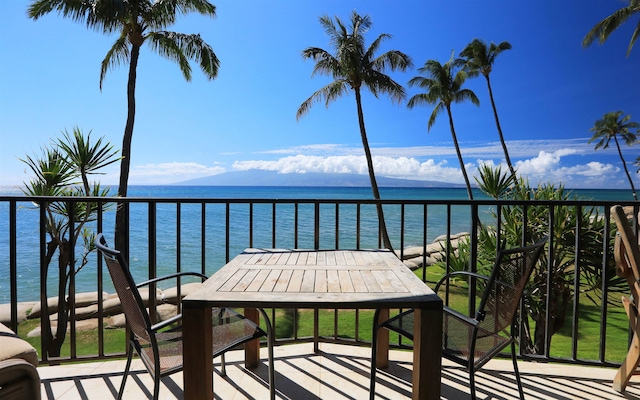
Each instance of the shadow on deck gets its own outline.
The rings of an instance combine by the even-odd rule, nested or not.
[[[276,385],[279,399],[301,400],[320,399],[368,399],[370,349],[343,345],[321,344],[321,354],[313,354],[312,343],[276,347],[275,351]],[[617,370],[568,365],[519,362],[526,399],[636,399],[640,400],[640,377],[633,379],[625,394],[616,393],[610,386]],[[42,398],[62,400],[81,399],[115,399],[122,377],[125,360],[56,366],[46,366],[38,368],[42,383]],[[243,350],[227,353],[227,378],[219,374],[217,360],[214,381],[215,400],[268,398],[266,352],[259,367],[254,370],[244,369]],[[476,374],[477,395],[480,400],[505,400],[519,398],[510,360],[493,360],[481,371]],[[411,352],[390,351],[390,369],[378,373],[377,399],[411,399]],[[443,400],[469,399],[468,375],[463,368],[443,360],[441,392]],[[124,399],[151,398],[152,380],[139,360],[135,359],[132,368],[133,374],[128,378]],[[160,393],[160,399],[182,399],[182,373],[177,373],[163,380]]]

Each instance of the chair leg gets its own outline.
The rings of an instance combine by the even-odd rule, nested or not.
[[[154,378],[154,385],[153,400],[157,400],[159,399],[159,395],[160,383],[161,379],[160,375],[155,375]]]
[[[520,400],[524,400],[524,396],[522,384],[521,380],[517,363],[516,354],[515,342],[511,342],[511,352],[515,375],[519,393],[520,399]]]
[[[129,372],[132,360],[133,352],[133,346],[130,346],[128,352],[127,356],[127,360],[122,380],[117,399],[121,400],[123,395],[126,382]]]
[[[471,398],[472,400],[476,400],[475,385],[475,377],[474,379],[475,372],[472,366],[469,369],[469,374],[470,380],[469,378],[470,386],[470,390]]]
[[[222,376],[226,376],[226,366],[225,355],[224,352],[221,356],[221,374]]]
[[[274,359],[273,350],[275,341],[274,336],[273,327],[267,314],[263,309],[258,309],[263,316],[267,330],[267,343],[269,371],[268,370],[269,378],[269,385],[270,399],[275,400],[276,395],[275,378]]]
[[[377,371],[376,364],[377,352],[377,348],[378,324],[378,320],[380,309],[376,309],[374,315],[373,321],[372,344],[371,364],[370,381],[370,400],[374,400],[375,396],[376,375]]]

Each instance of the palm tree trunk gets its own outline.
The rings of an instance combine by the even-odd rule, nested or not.
[[[118,192],[119,197],[127,197],[128,179],[130,170],[131,148],[132,139],[135,117],[135,96],[136,74],[140,46],[133,44],[132,48],[127,88],[128,114],[123,137],[122,154]],[[128,215],[128,207],[123,203],[119,203],[116,212],[115,241],[115,247],[127,258],[129,253],[128,244],[128,230],[129,226]]]
[[[616,144],[620,159],[621,159],[624,169],[632,189],[632,193],[635,200],[638,200],[634,185],[626,164],[626,163],[622,155],[621,149],[616,135],[613,135]]]
[[[446,106],[449,119],[451,133],[459,162],[461,169],[465,182],[467,189],[468,195],[470,200],[473,200],[473,196],[471,186],[466,170],[457,139],[454,127],[451,111],[449,106]]]
[[[506,162],[514,179],[516,176],[514,168],[512,164],[509,156],[507,147],[504,139],[499,120],[490,83],[490,79],[488,75],[485,75],[487,82],[490,99],[492,107],[497,128],[499,136],[505,157]]]
[[[380,231],[382,238],[384,248],[394,251],[388,235],[382,205],[379,201],[381,199],[377,183],[375,176],[373,163],[365,128],[363,113],[361,103],[361,95],[359,89],[354,88],[357,106],[358,118],[362,142],[366,158],[371,185],[373,193],[374,199],[378,201],[376,204],[376,208],[378,216]]]

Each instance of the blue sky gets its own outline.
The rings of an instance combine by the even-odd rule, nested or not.
[[[194,64],[192,82],[186,82],[177,66],[143,46],[138,66],[136,123],[133,137],[130,184],[166,184],[226,172],[256,168],[285,172],[366,172],[353,94],[338,100],[326,108],[318,102],[299,122],[295,117],[298,106],[330,79],[322,76],[311,78],[313,62],[303,60],[300,52],[308,46],[331,48],[317,19],[324,14],[348,20],[352,9],[373,19],[367,45],[383,32],[394,36],[384,43],[380,51],[399,50],[411,56],[416,69],[432,58],[445,63],[453,50],[458,54],[474,37],[493,42],[509,41],[513,48],[497,57],[491,80],[503,132],[514,164],[531,183],[550,182],[573,188],[629,188],[616,149],[594,151],[589,128],[607,112],[621,110],[640,123],[640,43],[627,58],[625,53],[637,18],[621,26],[604,45],[582,48],[581,40],[593,25],[627,3],[621,0],[550,0],[528,1],[498,0],[384,0],[218,0],[215,20],[197,15],[183,16],[170,30],[200,34],[213,48],[222,63],[217,80],[208,81]],[[126,117],[126,64],[111,70],[99,90],[100,63],[116,38],[86,29],[85,25],[51,14],[35,21],[26,18],[27,1],[12,0],[0,3],[0,185],[16,185],[31,178],[19,158],[37,153],[63,130],[78,126],[96,138],[102,136],[120,149]],[[463,183],[446,115],[442,113],[429,133],[426,126],[432,107],[406,108],[406,104],[396,105],[384,96],[377,99],[367,93],[363,100],[364,116],[378,176]],[[504,163],[484,78],[468,80],[466,86],[478,95],[481,105],[453,104],[452,111],[457,135],[469,175],[476,176],[478,165]],[[623,146],[622,152],[629,165],[636,187],[640,187],[640,176],[631,162],[640,155],[640,146]],[[404,87],[417,70],[389,74]],[[118,166],[98,178],[105,184],[117,184]],[[407,88],[409,97],[419,92],[415,88]]]

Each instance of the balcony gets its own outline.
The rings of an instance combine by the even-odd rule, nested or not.
[[[314,354],[311,344],[293,344],[276,348],[276,365],[277,399],[368,399],[370,350],[366,348],[332,344],[321,344],[321,354]],[[613,391],[611,384],[616,371],[612,368],[595,368],[576,365],[520,362],[519,366],[526,398],[540,400],[579,399],[602,400],[640,398],[640,378],[633,378],[624,395]],[[124,367],[124,361],[96,361],[91,363],[39,367],[39,371],[42,381],[43,399],[58,400],[115,398]],[[255,370],[244,369],[242,350],[227,353],[227,379],[216,373],[214,377],[215,399],[259,399],[268,397],[266,354],[261,365]],[[478,399],[506,400],[519,398],[510,360],[492,360],[485,368],[476,374],[476,386]],[[377,399],[411,399],[411,353],[403,351],[391,351],[389,370],[378,374]],[[441,393],[444,400],[465,400],[469,398],[467,373],[461,368],[444,360],[443,364]],[[132,367],[133,373],[128,379],[124,398],[139,399],[150,397],[153,381],[137,358]],[[181,399],[182,373],[177,373],[161,383],[160,399]]]
[[[501,231],[503,209],[538,207],[547,211],[550,226],[558,226],[566,209],[581,215],[586,210],[595,210],[602,223],[598,232],[587,231],[581,218],[563,228],[567,232],[578,232],[570,254],[563,255],[567,285],[563,326],[555,332],[548,292],[539,309],[548,311],[537,321],[543,345],[533,352],[520,349],[522,375],[526,394],[540,398],[611,398],[619,395],[610,388],[616,368],[625,356],[630,336],[627,322],[619,298],[629,290],[615,280],[609,248],[615,228],[608,215],[612,204],[626,205],[636,217],[640,207],[637,202],[586,201],[482,201],[383,200],[389,233],[396,252],[429,285],[443,272],[455,268],[455,235],[461,232],[469,233],[468,265],[474,266],[479,258],[479,223]],[[381,246],[373,200],[129,198],[122,200],[129,217],[129,256],[135,279],[141,280],[181,270],[197,270],[210,275],[246,247],[285,248],[375,248]],[[29,339],[38,349],[41,359],[40,375],[43,380],[44,398],[94,398],[95,393],[115,394],[120,380],[126,346],[123,335],[113,340],[113,329],[107,329],[105,297],[114,292],[109,277],[96,253],[89,253],[87,264],[78,270],[82,252],[80,244],[76,245],[66,288],[71,319],[60,357],[50,355],[51,342],[46,336]],[[317,329],[294,316],[292,331],[278,336],[276,352],[276,381],[281,398],[359,398],[366,396],[369,372],[370,314],[325,310]],[[23,321],[21,306],[37,304],[45,315],[49,315],[50,299],[57,296],[60,272],[55,261],[47,268],[44,249],[48,238],[45,228],[46,213],[33,205],[56,201],[71,202],[90,201],[100,205],[96,218],[86,226],[113,239],[115,204],[112,198],[33,198],[0,196],[0,242],[6,250],[0,257],[0,301],[5,323],[24,337],[36,323],[45,332],[55,319],[42,318]],[[244,369],[238,353],[227,380],[217,375],[214,380],[218,398],[260,398],[265,392],[265,365],[252,372]],[[380,374],[378,387],[381,398],[402,398],[410,395],[410,343],[397,337],[392,341],[392,369]],[[514,398],[516,391],[510,361],[496,360],[476,376],[479,398]],[[81,343],[85,334],[76,315],[79,292],[97,292],[95,327],[89,332],[93,344],[88,352]],[[463,370],[445,362],[442,373],[444,398],[468,398],[467,375]],[[585,261],[581,235],[585,232],[597,238],[603,247],[597,262]],[[132,396],[148,396],[149,378],[138,364],[137,375],[127,383]],[[181,375],[174,375],[162,389],[162,398],[180,397]],[[440,266],[431,266],[429,248],[436,238],[441,237]],[[150,296],[149,307],[154,309],[163,302],[162,297]],[[632,383],[626,394],[640,397],[640,386]],[[277,329],[283,320],[278,310],[271,311]],[[554,275],[551,269],[539,272],[553,282]],[[548,267],[554,265],[554,253],[545,255]],[[318,344],[322,357],[313,353],[314,343]],[[557,244],[562,239],[552,235]]]

